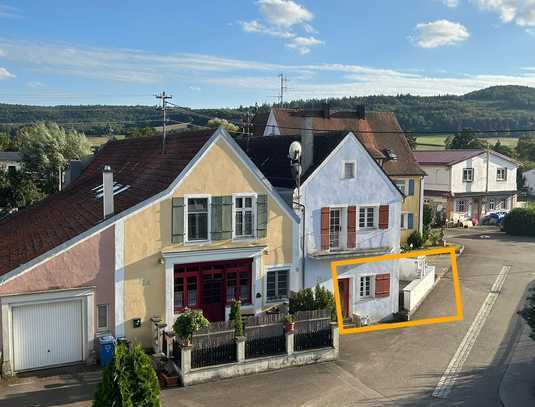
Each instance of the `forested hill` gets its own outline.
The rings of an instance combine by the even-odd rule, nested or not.
[[[352,97],[306,100],[298,100],[288,103],[287,107],[318,107],[326,102],[333,108],[350,109],[365,103],[367,110],[395,112],[404,130],[440,131],[467,128],[487,130],[494,129],[506,130],[513,129],[535,128],[535,88],[516,86],[498,86],[484,89],[461,96],[442,96],[426,97],[406,95],[385,96]],[[111,132],[120,133],[129,127],[149,127],[161,125],[161,112],[152,106],[108,106],[104,105],[82,106],[61,106],[47,107],[20,105],[0,104],[0,130],[15,128],[22,123],[29,123],[37,121],[54,121],[84,131],[88,134],[105,134]],[[169,112],[170,124],[174,121],[205,125],[209,117],[218,117],[238,121],[247,108],[241,107],[237,109],[200,109],[196,110],[182,109]],[[270,107],[265,105],[258,108],[266,110]]]

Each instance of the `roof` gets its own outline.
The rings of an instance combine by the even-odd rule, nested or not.
[[[8,152],[0,151],[0,161],[22,161],[23,157],[22,153],[18,152]]]
[[[24,209],[0,222],[0,276],[17,267],[45,253],[103,222],[102,207],[102,199],[97,199],[94,189],[102,184],[102,172],[104,165],[110,165],[114,173],[114,181],[130,187],[115,196],[115,215],[122,212],[165,190],[177,177],[203,147],[214,133],[215,129],[187,132],[167,136],[166,153],[161,155],[161,137],[147,137],[108,142],[98,153],[79,178],[62,191],[51,195],[34,206]]]
[[[455,150],[419,150],[414,152],[414,156],[420,165],[444,165],[449,166],[474,157],[480,155],[486,151],[482,149],[464,149]]]
[[[295,182],[291,172],[290,162],[288,156],[289,147],[292,142],[301,140],[300,135],[289,135],[287,136],[279,136],[259,137],[241,138],[237,140],[238,143],[273,186],[287,188],[295,188]],[[314,135],[314,161],[301,178],[303,183],[313,172],[327,157],[345,137],[347,133],[339,132],[334,133],[319,133]]]
[[[415,160],[411,149],[393,112],[366,112],[365,119],[359,119],[354,113],[341,111],[332,113],[327,117],[314,117],[313,128],[319,132],[330,131],[334,132],[353,131],[372,156],[377,160],[386,158],[385,152],[389,149],[398,156],[397,160],[385,161],[383,168],[389,176],[402,175],[425,176],[424,172]],[[298,133],[303,126],[303,118],[295,114],[303,110],[273,108],[273,112],[281,135],[289,135]],[[255,129],[255,135],[263,135],[267,120],[267,115],[264,119],[265,112],[253,122]]]

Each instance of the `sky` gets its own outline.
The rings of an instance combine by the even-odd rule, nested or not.
[[[509,84],[535,86],[535,0],[195,0],[126,1],[94,0],[0,0],[0,102],[43,105],[66,104],[157,104],[154,94],[164,91],[173,96],[173,104],[194,107],[230,107],[277,101],[280,72],[288,78],[285,99],[355,96],[378,94],[392,95],[409,93],[417,95],[462,94],[489,86]]]

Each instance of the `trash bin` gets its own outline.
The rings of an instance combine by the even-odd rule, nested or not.
[[[100,366],[104,368],[109,364],[113,357],[115,345],[115,338],[112,336],[103,336],[99,338],[99,354]]]

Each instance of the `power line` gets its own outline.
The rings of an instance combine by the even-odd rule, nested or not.
[[[161,153],[163,154],[165,153],[166,137],[166,119],[167,101],[168,99],[172,99],[172,95],[166,95],[165,91],[159,95],[155,95],[156,98],[161,100],[161,108],[163,116],[163,131],[162,140]]]

